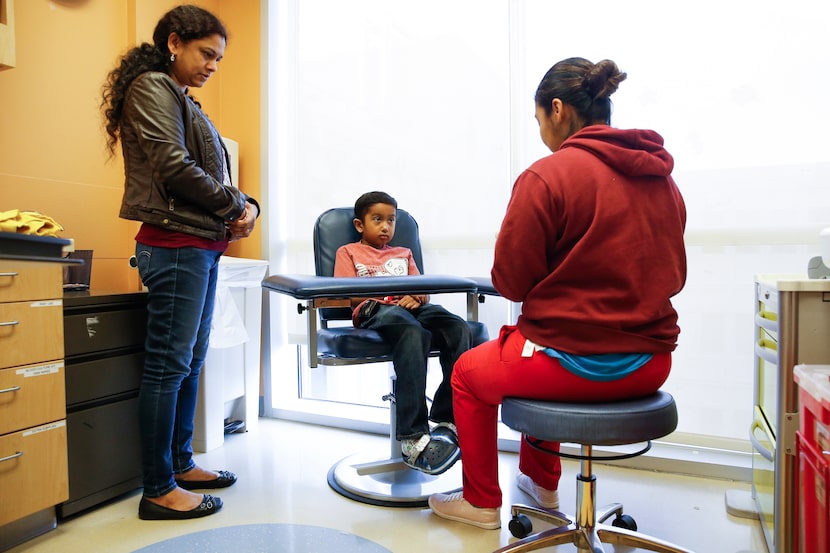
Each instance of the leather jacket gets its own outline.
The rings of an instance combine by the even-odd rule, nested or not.
[[[223,183],[231,181],[225,174],[229,167],[229,157],[219,134],[195,101],[184,93],[166,73],[150,71],[142,74],[133,81],[126,95],[120,128],[120,138],[124,158],[125,186],[119,217],[145,222],[167,229],[214,240],[224,240],[227,234],[226,222],[234,220],[244,214],[246,200],[258,206],[257,202],[232,186]]]

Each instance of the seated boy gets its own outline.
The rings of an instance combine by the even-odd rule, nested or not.
[[[385,341],[393,346],[392,357],[396,376],[395,397],[397,412],[396,438],[401,442],[402,457],[407,466],[429,474],[439,474],[449,469],[460,457],[454,421],[450,380],[452,368],[459,356],[470,347],[471,335],[467,322],[438,305],[430,304],[426,295],[406,295],[386,298],[352,298],[354,326],[377,331]],[[369,192],[359,197],[354,206],[354,225],[362,237],[360,241],[342,246],[336,253],[334,277],[368,277],[418,275],[419,271],[409,248],[389,246],[395,232],[397,201],[385,192]],[[426,400],[427,361],[431,345],[439,348],[443,379],[436,392],[428,415]],[[430,432],[429,419],[438,424]]]

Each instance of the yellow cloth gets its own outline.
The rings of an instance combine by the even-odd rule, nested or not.
[[[9,210],[9,211],[0,212],[0,231],[17,233],[30,234],[41,236],[57,236],[57,233],[65,229],[52,218],[34,211]]]

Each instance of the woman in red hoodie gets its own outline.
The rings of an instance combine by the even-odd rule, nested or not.
[[[543,143],[554,153],[534,163],[517,178],[496,243],[492,276],[494,287],[505,298],[523,304],[516,326],[503,326],[499,338],[466,352],[455,365],[452,380],[456,422],[463,459],[463,492],[430,496],[429,505],[437,516],[487,529],[499,529],[502,494],[498,481],[497,416],[502,398],[511,396],[556,401],[609,401],[642,396],[656,391],[667,379],[680,327],[670,299],[683,288],[686,276],[684,233],[686,214],[684,202],[671,174],[674,159],[664,148],[662,136],[651,130],[620,130],[610,126],[611,95],[626,77],[610,59],[594,63],[582,58],[569,58],[552,66],[535,92],[536,114]],[[561,459],[530,447],[521,441],[517,486],[545,508],[557,508]],[[557,450],[560,444],[541,444]]]

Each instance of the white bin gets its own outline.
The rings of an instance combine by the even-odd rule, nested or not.
[[[223,256],[219,262],[218,280],[210,346],[200,379],[195,417],[194,432],[192,444],[194,451],[206,452],[222,445],[224,441],[225,421],[238,421],[245,430],[252,430],[257,426],[259,412],[262,291],[261,283],[267,272],[267,261]]]

